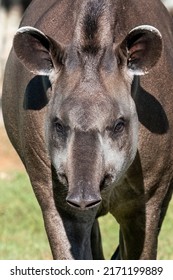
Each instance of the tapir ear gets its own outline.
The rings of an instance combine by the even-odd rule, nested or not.
[[[134,75],[142,75],[147,73],[158,61],[161,55],[162,49],[162,37],[160,33],[155,27],[148,25],[141,25],[131,30],[125,39],[121,44],[120,47],[121,51],[126,58],[128,70],[129,69],[132,71]]]
[[[18,30],[14,38],[13,44],[15,52],[18,58],[25,67],[30,71],[37,75],[50,75],[55,68],[59,68],[63,63],[64,49],[59,44],[39,30],[35,28],[26,26],[19,29]]]

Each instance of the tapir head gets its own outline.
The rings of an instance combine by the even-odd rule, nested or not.
[[[155,27],[145,25],[134,28],[122,41],[115,44],[112,40],[102,46],[95,42],[84,44],[84,40],[73,40],[71,44],[65,47],[37,29],[30,27],[23,27],[19,29],[14,39],[14,49],[20,61],[33,73],[39,75],[48,75],[51,82],[52,94],[49,104],[46,122],[46,135],[51,162],[61,183],[67,186],[68,192],[66,199],[69,204],[80,209],[92,208],[100,203],[102,190],[109,189],[121,179],[133,161],[137,151],[138,119],[135,105],[131,93],[131,87],[134,76],[144,74],[154,66],[161,55],[162,44],[161,35]]]

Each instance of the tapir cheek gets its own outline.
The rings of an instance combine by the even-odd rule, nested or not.
[[[119,149],[118,145],[115,145],[118,143],[112,143],[109,141],[102,141],[102,146],[104,162],[105,176],[105,183],[108,184],[116,183],[125,173],[131,164],[135,156],[136,152],[136,148],[131,149],[131,143],[127,141],[124,146],[123,149]]]
[[[107,164],[105,165],[106,171],[106,172],[109,176],[109,180],[112,184],[113,183],[119,179],[126,170],[127,163],[126,160],[124,152],[120,152],[122,153],[113,153],[111,159],[107,160]]]
[[[60,149],[52,148],[51,157],[51,163],[55,169],[57,173],[57,174],[61,176],[61,175],[66,173],[66,165],[67,157],[67,153],[66,149]]]

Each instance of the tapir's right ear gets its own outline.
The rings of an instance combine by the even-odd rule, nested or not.
[[[123,54],[126,58],[126,62],[127,68],[133,75],[142,75],[148,73],[148,72],[158,61],[161,56],[162,52],[162,36],[158,29],[152,26],[148,25],[142,25],[136,27],[129,32],[123,41],[118,48],[118,51]]]
[[[15,52],[18,58],[25,67],[30,71],[37,75],[50,75],[54,69],[59,68],[63,63],[64,50],[62,46],[56,42],[51,38],[45,35],[44,33],[37,29],[32,27],[27,26],[19,29],[18,30],[14,38],[13,44]]]

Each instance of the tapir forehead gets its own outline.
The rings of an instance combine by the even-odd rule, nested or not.
[[[127,113],[123,105],[114,99],[109,96],[105,96],[101,94],[97,93],[97,95],[85,96],[79,97],[71,96],[64,100],[61,105],[57,113],[57,117],[61,119],[65,123],[71,127],[86,131],[92,129],[96,129],[101,131],[103,127],[110,124],[110,123],[123,115]]]

